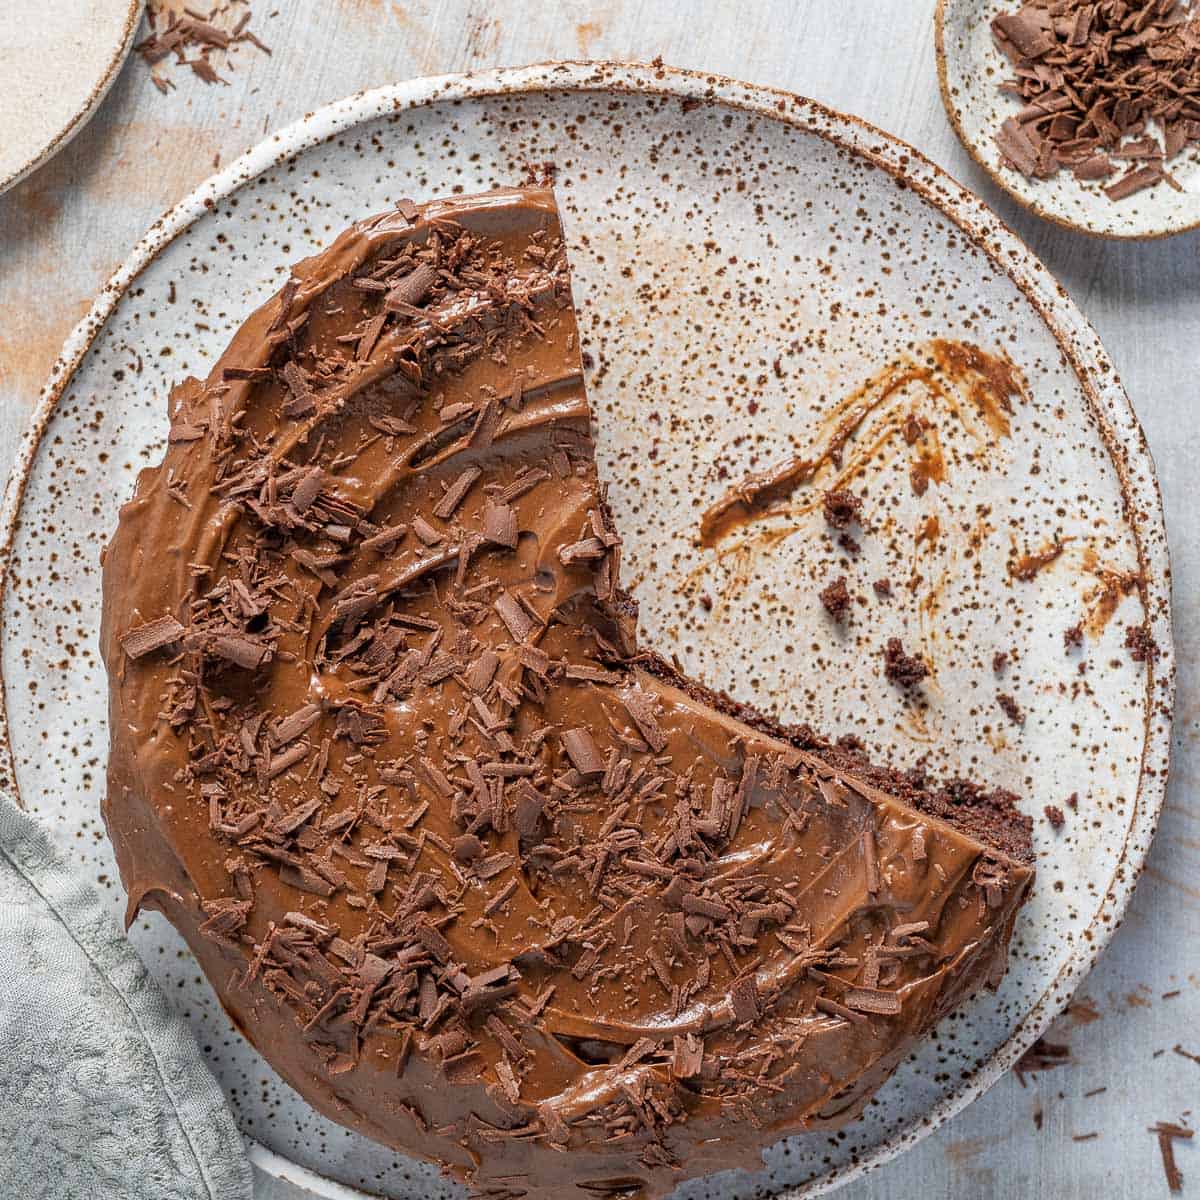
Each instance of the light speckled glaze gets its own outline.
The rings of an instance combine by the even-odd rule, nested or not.
[[[173,379],[204,367],[289,264],[356,218],[396,201],[518,181],[527,164],[555,160],[600,433],[598,445],[650,644],[674,646],[688,672],[789,719],[857,733],[900,760],[980,775],[1023,792],[1030,813],[1080,793],[1061,836],[1038,819],[1039,883],[1013,939],[1013,965],[1001,989],[943,1024],[843,1136],[797,1138],[770,1153],[766,1177],[734,1176],[687,1186],[681,1195],[750,1196],[763,1187],[823,1189],[886,1159],[958,1109],[1006,1069],[1069,995],[1118,920],[1152,834],[1165,780],[1172,687],[1166,548],[1152,463],[1112,367],[1091,330],[1041,267],[986,209],[906,146],[807,101],[723,80],[652,69],[562,65],[408,84],[336,104],[229,168],[155,228],[66,349],[8,498],[12,560],[5,600],[4,664],[13,773],[27,801],[111,888],[114,911],[123,906],[97,816],[106,744],[102,674],[95,651],[99,548],[138,469],[162,453],[164,397]],[[823,417],[844,397],[938,337],[969,341],[1013,360],[1028,390],[998,435],[943,393],[917,391],[875,407],[856,445],[914,407],[942,436],[946,480],[914,493],[908,443],[891,439],[865,459],[853,485],[868,496],[862,558],[844,563],[801,498],[733,554],[702,550],[696,536],[699,514],[731,482],[821,441]],[[191,1016],[262,1162],[277,1154],[346,1184],[395,1196],[442,1195],[425,1169],[318,1120],[231,1030],[191,960],[162,922],[141,921],[132,937]],[[924,708],[907,704],[879,678],[878,644],[889,634],[923,650],[936,670]],[[814,593],[836,572],[869,599],[842,635],[823,616]],[[1150,677],[1121,650],[1125,627],[1147,618],[1163,652]],[[1027,583],[1011,577],[1010,564],[1060,538],[1065,552]],[[1063,630],[1090,617],[1087,677],[1063,650]],[[1026,724],[1011,725],[994,700],[1001,689],[1020,702]],[[875,603],[870,582],[886,573],[897,586],[890,605]],[[996,651],[1014,656],[1002,682],[990,668]],[[1141,568],[1140,590],[1107,586]]]
[[[1004,163],[994,138],[1004,120],[1020,109],[1017,100],[998,91],[999,81],[1011,77],[1012,66],[995,44],[990,26],[994,16],[1020,8],[1019,0],[939,0],[935,15],[935,36],[940,87],[947,115],[968,152],[987,173],[1017,201],[1051,222],[1098,236],[1119,239],[1147,239],[1179,233],[1200,227],[1200,147],[1191,147],[1169,163],[1167,168],[1183,189],[1179,192],[1164,183],[1117,203],[1109,199],[1101,188],[1112,180],[1084,183],[1065,170],[1050,180],[1028,178]]]
[[[59,0],[48,7],[39,0],[7,0],[3,12],[5,28],[0,54],[0,92],[5,98],[0,114],[0,192],[13,185],[62,148],[82,128],[103,99],[129,53],[142,13],[145,0]]]

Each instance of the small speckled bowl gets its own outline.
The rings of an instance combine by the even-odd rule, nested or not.
[[[1021,0],[939,0],[935,15],[935,40],[940,89],[948,117],[968,152],[990,177],[1019,203],[1052,223],[1094,235],[1114,239],[1151,239],[1200,228],[1200,147],[1192,147],[1171,161],[1168,168],[1183,190],[1178,191],[1164,183],[1121,201],[1109,200],[1097,182],[1082,183],[1065,169],[1049,180],[1029,179],[1003,162],[994,138],[1004,120],[1018,112],[1020,102],[998,90],[1000,81],[1011,76],[1011,65],[994,43],[990,27],[994,16],[1019,9]]]
[[[996,993],[977,997],[939,1025],[845,1131],[792,1138],[771,1149],[759,1175],[732,1173],[683,1185],[677,1196],[726,1200],[817,1194],[882,1163],[946,1120],[1004,1073],[1066,1002],[1121,918],[1151,839],[1166,782],[1174,678],[1166,539],[1152,460],[1111,362],[1076,307],[1026,247],[981,203],[913,149],[876,129],[791,94],[659,67],[557,64],[407,82],[346,99],[279,133],[206,183],[149,231],[68,342],[47,386],[6,496],[0,531],[0,649],[4,688],[0,773],[121,913],[125,902],[99,816],[107,746],[105,677],[97,656],[100,551],[140,468],[162,456],[171,383],[204,372],[245,317],[304,258],[356,219],[412,199],[511,185],[552,161],[574,275],[601,469],[624,542],[625,577],[641,601],[645,642],[677,656],[690,674],[781,717],[859,736],[898,763],[981,777],[1019,793],[1033,821],[1039,881],[1015,928],[1010,968]],[[178,936],[159,918],[137,920],[129,936],[193,1027],[264,1172],[324,1196],[431,1200],[463,1194],[433,1171],[318,1117],[238,1035]],[[697,536],[700,513],[746,472],[820,449],[848,419],[855,427],[835,470],[865,501],[857,555],[831,539],[813,498],[835,482],[832,467],[762,522],[705,550]],[[996,406],[971,381],[921,375],[941,338],[1011,360],[1023,383],[1009,404]],[[924,654],[933,671],[918,704],[883,681],[881,648],[889,636]],[[856,602],[848,625],[834,625],[816,595],[836,575],[845,575]],[[1150,665],[1129,661],[1125,627],[1146,623],[1161,653]],[[1041,813],[1060,804],[1068,817],[1057,833]],[[1083,647],[1064,646],[1065,630],[1085,626]]]
[[[6,190],[55,154],[77,134],[99,106],[129,53],[145,2],[139,0],[4,0],[0,45],[0,193]]]

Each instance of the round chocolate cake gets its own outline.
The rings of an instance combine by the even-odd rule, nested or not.
[[[286,1080],[325,1115],[398,1149],[433,1160],[489,1198],[661,1197],[685,1178],[760,1162],[760,1150],[787,1134],[849,1122],[922,1034],[955,1004],[1002,973],[1014,918],[1032,880],[1029,827],[1006,797],[963,784],[941,787],[872,766],[861,753],[784,728],[680,676],[636,644],[636,606],[620,585],[620,538],[598,480],[563,240],[552,195],[537,189],[398,208],[350,229],[247,320],[206,381],[184,380],[171,397],[169,443],[161,466],[143,473],[104,559],[103,651],[110,678],[111,750],[105,816],[134,914],[158,908],[184,933],[232,1019]]]

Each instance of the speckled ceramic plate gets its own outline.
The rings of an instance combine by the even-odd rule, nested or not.
[[[1019,922],[1004,983],[942,1023],[844,1133],[793,1138],[769,1153],[766,1172],[687,1184],[683,1197],[812,1194],[876,1166],[952,1115],[1005,1071],[1065,1002],[1119,921],[1148,846],[1165,787],[1173,681],[1166,542],[1153,466],[1128,401],[1095,334],[1049,274],[985,207],[905,144],[799,97],[662,68],[563,64],[406,83],[342,101],[276,136],[206,184],[151,230],[69,342],[48,386],[7,497],[3,639],[8,768],[24,799],[121,912],[125,903],[99,816],[106,750],[105,681],[97,655],[100,550],[139,468],[162,454],[168,387],[187,372],[203,373],[244,316],[284,279],[289,264],[327,242],[348,222],[396,202],[519,182],[531,164],[555,163],[599,428],[598,447],[650,644],[676,654],[691,673],[785,719],[858,735],[901,762],[981,776],[1019,792],[1035,821],[1039,883]],[[155,916],[137,921],[130,937],[193,1025],[263,1169],[332,1196],[346,1186],[398,1198],[454,1195],[432,1172],[317,1117],[238,1036],[172,929]],[[761,521],[703,549],[697,538],[700,511],[735,480],[794,453],[823,458],[814,482]],[[858,555],[830,541],[813,498],[839,479],[867,498]],[[889,635],[924,653],[934,671],[918,706],[883,681],[880,650]],[[966,343],[1013,365],[1021,386],[998,400],[975,369]],[[816,591],[840,574],[858,599],[844,631],[823,613]],[[1125,627],[1146,622],[1161,652],[1150,668],[1129,661]],[[1067,820],[1057,835],[1041,813],[1061,805]],[[1078,623],[1085,643],[1067,652],[1063,633]],[[1004,713],[998,694],[1011,695],[1023,725]]]
[[[1200,147],[1193,147],[1172,160],[1169,168],[1181,191],[1162,184],[1115,203],[1100,190],[1107,181],[1083,183],[1064,170],[1050,180],[1030,179],[1003,163],[994,137],[1003,121],[1020,109],[1019,101],[1000,92],[997,85],[1012,74],[1011,65],[994,43],[990,27],[994,16],[1020,8],[1020,0],[939,0],[935,16],[935,41],[941,94],[950,121],[972,158],[1017,201],[1040,216],[1062,226],[1113,239],[1142,239],[1162,237],[1200,227]]]
[[[145,0],[5,0],[2,6],[3,30],[0,41],[0,193],[7,189],[66,145],[84,125],[102,101],[130,51]]]

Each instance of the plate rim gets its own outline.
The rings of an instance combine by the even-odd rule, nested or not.
[[[0,195],[15,186],[65,148],[88,123],[107,95],[130,55],[145,5],[145,0],[128,0],[123,32],[104,71],[81,106],[63,126],[23,164],[7,176],[0,179]]]
[[[861,119],[783,89],[747,83],[718,74],[665,66],[658,58],[650,63],[562,60],[418,78],[365,90],[321,107],[271,135],[204,182],[151,225],[99,293],[91,309],[71,332],[51,369],[14,460],[0,507],[0,650],[6,637],[5,605],[12,557],[26,486],[41,442],[58,404],[99,333],[131,285],[168,245],[211,209],[265,172],[363,123],[419,107],[536,92],[609,92],[715,104],[782,122],[819,137],[881,169],[917,193],[964,234],[1034,307],[1079,381],[1119,479],[1137,546],[1146,619],[1161,654],[1146,670],[1146,705],[1140,774],[1121,848],[1099,903],[1070,956],[994,1052],[925,1113],[857,1159],[775,1194],[777,1200],[823,1195],[887,1163],[958,1113],[1003,1076],[1065,1006],[1120,924],[1144,865],[1166,795],[1175,693],[1175,661],[1171,623],[1170,564],[1161,491],[1147,440],[1114,366],[1091,324],[1042,262],[986,203],[913,146]],[[370,1197],[370,1193],[341,1184],[246,1138],[258,1168],[331,1197]],[[9,732],[6,680],[0,655],[0,782],[21,802]]]
[[[1019,190],[1022,185],[1014,178],[996,170],[985,158],[977,143],[969,137],[960,120],[950,93],[948,74],[948,56],[945,46],[945,9],[954,0],[937,0],[934,16],[934,42],[939,91],[946,116],[958,139],[972,160],[996,185],[1025,210],[1059,228],[1102,240],[1116,242],[1140,242],[1155,241],[1200,230],[1200,198],[1197,218],[1186,224],[1157,227],[1135,232],[1121,232],[1099,227],[1052,212],[1038,199]]]

